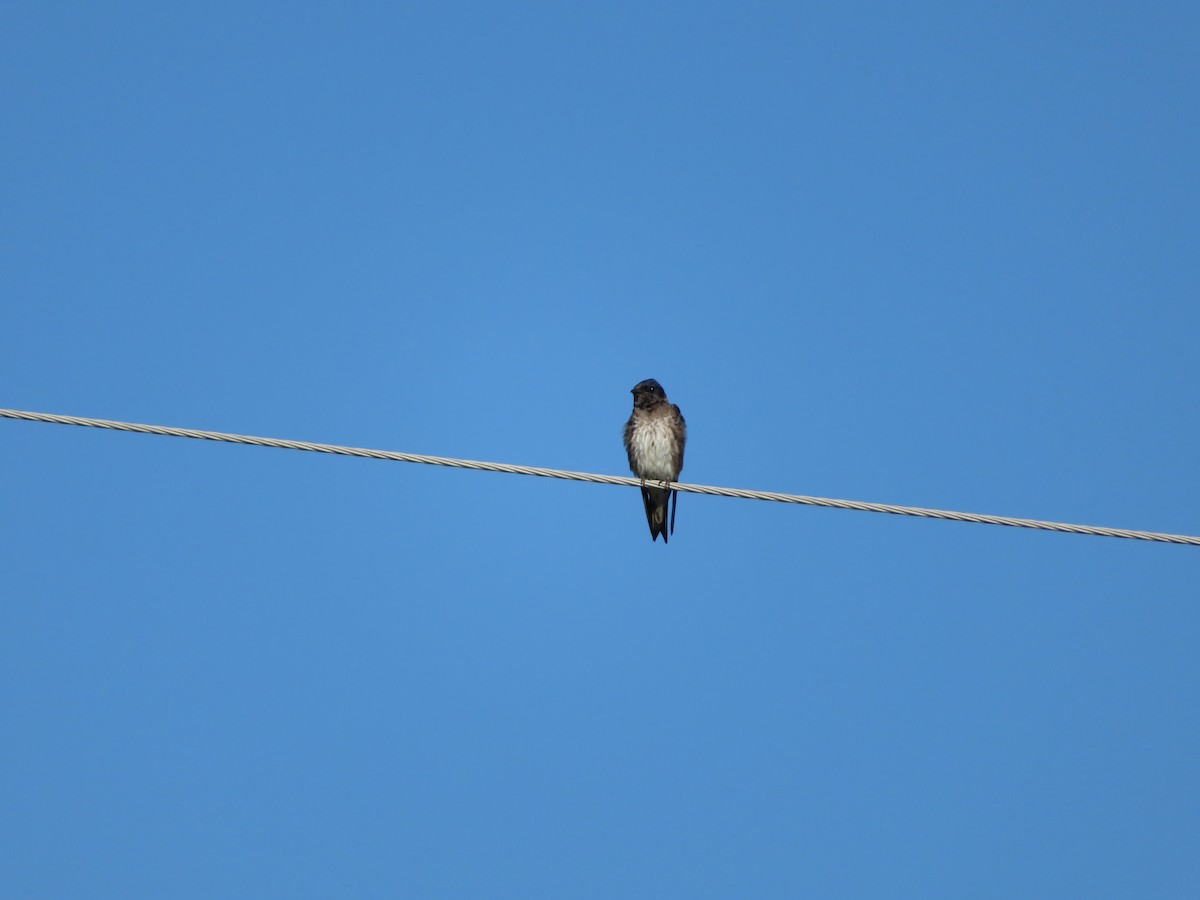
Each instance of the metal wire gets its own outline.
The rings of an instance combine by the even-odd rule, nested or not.
[[[634,478],[516,465],[251,436],[6,409],[0,409],[0,418],[91,427],[130,432],[181,437],[230,443],[325,453],[337,455],[387,460],[623,486],[640,486],[643,482]],[[1024,528],[1065,533],[1121,538],[1183,545],[1200,546],[1200,537],[1082,525],[915,507],[682,483],[668,483],[667,487],[681,492],[937,519]]]

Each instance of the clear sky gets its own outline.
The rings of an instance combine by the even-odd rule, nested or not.
[[[625,475],[621,434],[635,382],[654,376],[689,419],[685,481],[1181,533],[1200,534],[1196,393],[1200,378],[1200,7],[1195,3],[608,3],[206,4],[7,2],[0,13],[0,406]],[[1198,897],[1200,890],[1200,549],[683,495],[671,544],[651,543],[637,490],[0,420],[0,863],[6,896],[25,898],[592,897]]]

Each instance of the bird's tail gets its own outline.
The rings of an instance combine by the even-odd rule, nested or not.
[[[645,510],[652,539],[656,540],[660,533],[663,538],[664,544],[668,543],[668,506],[674,492],[660,488],[642,487]]]

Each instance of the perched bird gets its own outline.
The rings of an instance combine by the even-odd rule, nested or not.
[[[686,440],[686,424],[678,406],[669,402],[661,385],[655,379],[647,379],[633,387],[633,410],[624,430],[624,442],[632,472],[642,481],[676,482],[681,471]],[[665,545],[668,541],[667,504],[672,501],[670,532],[674,529],[676,491],[643,484],[641,488],[646,515],[653,541],[661,534]]]

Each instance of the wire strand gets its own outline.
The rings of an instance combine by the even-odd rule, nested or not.
[[[479,461],[261,437],[6,409],[0,409],[0,418],[89,427],[121,431],[198,439],[237,444],[316,452],[336,455],[386,460],[622,486],[642,486],[642,481],[632,477],[603,475],[546,468]],[[665,483],[666,487],[680,492],[946,520],[1184,545],[1200,546],[1200,537],[1102,527],[915,507],[682,483]]]

